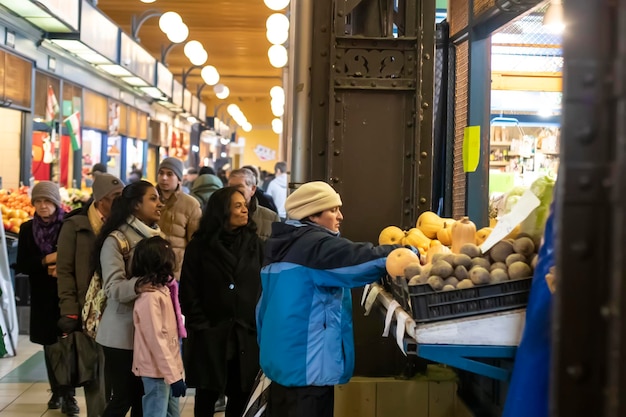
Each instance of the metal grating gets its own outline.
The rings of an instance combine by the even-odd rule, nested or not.
[[[467,40],[456,46],[455,87],[454,128],[455,132],[454,139],[454,153],[453,188],[452,195],[453,205],[452,209],[454,218],[458,218],[466,214],[466,175],[463,169],[463,148],[464,130],[468,122],[468,97],[469,75],[469,44]]]
[[[562,51],[561,47],[562,41],[562,35],[551,31],[543,25],[543,19],[546,9],[545,5],[529,14],[508,24],[492,35],[492,70],[499,71],[542,72],[561,72],[563,65]]]
[[[486,11],[495,7],[495,0],[474,0],[473,10],[473,14],[476,18],[477,17]]]
[[[467,27],[469,23],[469,7],[468,0],[449,0],[448,14],[448,18],[450,26],[450,35],[451,37],[455,35]]]

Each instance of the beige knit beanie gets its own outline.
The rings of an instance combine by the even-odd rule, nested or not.
[[[31,194],[31,203],[33,206],[35,200],[41,198],[46,199],[54,203],[57,208],[61,206],[61,198],[58,185],[50,181],[44,181],[46,180],[38,182],[32,189]]]
[[[336,207],[341,206],[342,202],[339,195],[329,184],[319,181],[315,181],[304,184],[286,198],[285,207],[289,218],[297,220],[301,220],[311,215]]]

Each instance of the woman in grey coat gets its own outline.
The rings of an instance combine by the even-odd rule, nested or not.
[[[133,310],[134,302],[140,292],[151,289],[144,287],[137,287],[137,278],[131,277],[128,271],[130,266],[134,249],[140,240],[161,234],[158,223],[163,205],[155,187],[147,181],[138,181],[123,188],[122,195],[114,200],[110,215],[97,238],[94,253],[95,270],[101,274],[107,301],[97,332],[96,340],[103,348],[105,356],[105,377],[113,392],[102,417],[124,417],[131,407],[131,417],[141,417],[143,388],[141,380],[132,373],[134,327],[133,322]],[[117,239],[109,234],[117,230],[123,233],[129,248],[127,257]]]

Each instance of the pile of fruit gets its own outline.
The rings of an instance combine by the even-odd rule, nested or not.
[[[405,232],[394,226],[389,226],[382,231],[379,237],[379,244],[397,243],[417,247],[420,253],[419,257],[408,249],[400,248],[391,253],[387,259],[387,271],[390,276],[404,276],[410,285],[428,284],[436,291],[449,291],[531,277],[537,261],[538,242],[529,235],[522,233],[517,229],[489,249],[486,253],[482,253],[480,246],[491,233],[492,228],[484,228],[477,231],[475,225],[466,216],[457,221],[442,218],[431,212],[424,212],[417,220],[416,228]]]
[[[28,194],[28,187],[24,186],[16,190],[10,190],[0,189],[0,210],[2,214],[3,225],[5,230],[14,233],[19,233],[21,224],[34,215],[35,209],[31,204],[31,200]]]

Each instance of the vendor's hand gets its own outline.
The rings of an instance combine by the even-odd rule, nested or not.
[[[78,315],[65,315],[60,318],[57,323],[58,328],[65,334],[71,333],[80,329],[80,322],[78,319]]]
[[[175,397],[184,397],[185,395],[186,389],[187,387],[184,381],[181,379],[172,384],[171,383],[171,388],[172,396]]]

